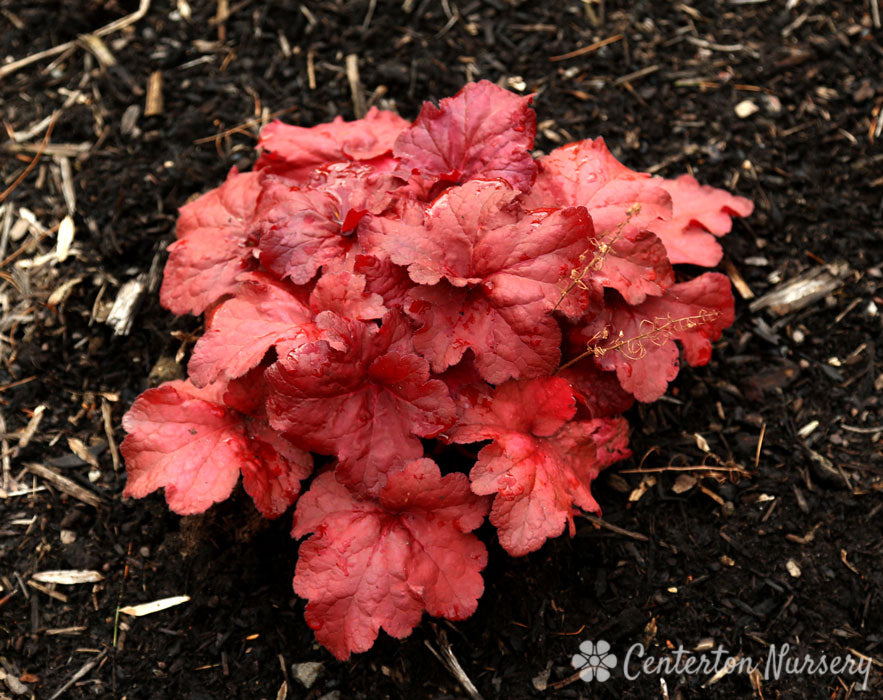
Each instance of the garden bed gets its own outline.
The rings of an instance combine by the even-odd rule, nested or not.
[[[100,38],[110,57],[92,39],[0,78],[0,108],[9,136],[0,141],[0,191],[11,186],[40,149],[53,110],[59,110],[37,164],[1,203],[0,387],[6,496],[0,500],[0,695],[49,698],[67,683],[66,697],[199,698],[450,697],[468,692],[434,653],[448,647],[483,697],[796,697],[844,698],[858,692],[860,676],[649,674],[588,684],[573,675],[571,660],[583,640],[607,640],[620,660],[639,641],[651,654],[720,647],[765,661],[770,644],[814,657],[859,655],[873,659],[869,687],[881,693],[883,590],[883,369],[880,364],[883,238],[883,49],[871,2],[724,3],[448,2],[180,2],[153,0],[143,18]],[[683,172],[755,200],[756,210],[724,239],[726,271],[737,286],[737,316],[705,368],[684,368],[663,401],[630,410],[632,457],[594,482],[605,524],[578,517],[576,531],[521,559],[505,555],[488,527],[478,531],[490,549],[485,592],[473,617],[457,624],[428,618],[403,642],[382,634],[372,650],[341,664],[316,644],[290,585],[297,553],[288,516],[264,522],[243,491],[200,517],[171,515],[161,495],[124,502],[120,418],[140,391],[181,373],[201,321],[173,316],[158,305],[158,283],[179,205],[218,184],[231,166],[251,167],[259,126],[273,116],[307,127],[376,103],[413,120],[422,101],[454,94],[466,81],[484,78],[537,97],[539,149],[600,135],[627,166],[672,178]],[[0,5],[0,57],[22,57],[75,39],[136,11],[135,2],[85,2]],[[828,284],[809,305],[751,303],[805,275]],[[72,569],[99,572],[102,580],[71,585],[39,582],[34,573]],[[182,595],[190,601],[142,618],[117,614],[117,608]],[[59,227],[69,214],[75,231],[67,251],[58,245]],[[297,677],[307,661],[321,664],[309,691]],[[141,289],[131,315],[113,302]]]

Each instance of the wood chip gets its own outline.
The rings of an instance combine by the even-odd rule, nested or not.
[[[68,603],[68,597],[61,593],[32,579],[27,581],[27,585],[36,590],[64,603]]]
[[[69,215],[73,216],[76,210],[76,191],[73,180],[72,168],[70,158],[60,157],[55,160],[58,162],[61,176],[62,188],[62,192]]]
[[[182,595],[158,600],[147,603],[124,607],[120,608],[120,613],[137,617],[148,615],[188,602],[190,600],[190,596]]]
[[[94,493],[82,487],[66,477],[59,474],[46,466],[36,463],[30,463],[25,466],[30,472],[52,484],[61,491],[87,504],[97,508],[101,505],[101,498]]]
[[[845,263],[837,263],[814,268],[788,281],[781,284],[775,289],[752,302],[749,307],[752,312],[764,309],[768,309],[780,317],[803,308],[824,297],[843,285],[844,281],[850,270],[849,266]]]
[[[117,61],[110,50],[101,38],[95,34],[85,34],[80,36],[80,43],[94,55],[103,67],[110,67],[116,65]]]
[[[852,564],[847,560],[847,551],[844,549],[840,549],[840,557],[841,561],[850,571],[859,576],[861,575],[858,569]]]
[[[97,571],[91,570],[49,570],[32,574],[32,579],[44,583],[49,583],[69,585],[97,582],[104,580],[104,576]]]
[[[63,262],[67,259],[75,234],[75,225],[72,217],[69,213],[61,222],[58,229],[56,250],[55,255],[59,262]]]
[[[19,436],[18,447],[21,449],[25,448],[36,433],[47,407],[45,404],[39,404],[34,410],[28,424]]]
[[[120,456],[118,447],[114,435],[114,430],[112,420],[111,406],[107,399],[102,397],[102,401],[101,408],[104,427],[111,455],[114,472],[118,472],[120,464]]]
[[[81,277],[75,277],[67,280],[52,292],[46,302],[48,307],[54,309],[63,303],[74,287],[78,285],[84,279]]]
[[[471,700],[483,700],[482,696],[466,673],[453,653],[452,647],[447,638],[445,631],[441,629],[435,628],[438,643],[440,651],[438,651],[430,644],[428,640],[423,640],[426,646],[459,683]]]
[[[651,488],[656,485],[657,481],[656,476],[644,476],[641,481],[638,487],[631,492],[628,499],[630,503],[638,502],[650,487]]]
[[[121,287],[106,319],[106,323],[112,327],[115,334],[124,336],[130,333],[134,320],[134,316],[141,298],[147,287],[147,275],[142,273],[133,279],[128,281]]]
[[[316,50],[311,47],[307,53],[307,66],[308,86],[310,90],[316,90],[317,86],[315,66]]]
[[[747,300],[754,299],[755,295],[734,264],[729,258],[725,258],[723,263],[725,271],[732,283],[739,293],[743,300]]]
[[[68,437],[67,441],[69,447],[74,454],[89,465],[95,468],[99,468],[100,466],[96,456],[90,452],[87,446],[80,440],[74,437]]]
[[[696,443],[697,447],[701,450],[706,453],[710,453],[710,447],[706,439],[702,435],[698,433],[694,433],[693,437]]]
[[[688,474],[680,474],[672,487],[672,492],[679,495],[692,489],[697,482],[697,478],[695,476]]]
[[[77,635],[87,630],[89,626],[71,626],[72,627],[46,629],[42,633],[49,636],[68,635]]]
[[[189,22],[192,16],[192,12],[191,7],[187,1],[188,0],[177,0],[176,6],[179,13],[184,20]]]
[[[358,119],[364,118],[366,111],[364,91],[361,84],[358,63],[358,56],[355,54],[350,54],[346,56],[346,74],[351,90],[351,95],[355,117]]]
[[[164,106],[162,88],[163,90],[163,75],[161,71],[155,71],[149,76],[147,87],[144,114],[145,117],[157,116],[163,113]]]

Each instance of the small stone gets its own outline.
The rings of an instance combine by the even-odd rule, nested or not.
[[[782,113],[782,103],[776,96],[767,94],[763,96],[764,107],[768,113],[776,115]]]
[[[75,542],[77,538],[76,534],[73,530],[62,529],[60,532],[60,540],[62,544],[66,545],[71,544]]]
[[[305,662],[301,663],[293,664],[291,670],[293,675],[306,689],[310,689],[315,683],[323,668],[323,663],[319,662]]]
[[[746,119],[760,110],[757,104],[751,100],[743,100],[735,106],[734,110],[737,116],[741,119]]]
[[[800,568],[794,559],[789,559],[786,563],[786,568],[788,572],[792,577],[797,578],[801,576],[802,572]]]

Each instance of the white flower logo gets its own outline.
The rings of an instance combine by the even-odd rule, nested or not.
[[[580,670],[580,678],[588,683],[594,679],[603,682],[610,678],[610,670],[616,667],[617,657],[610,652],[611,647],[607,641],[600,640],[596,643],[587,640],[580,644],[579,653],[574,655],[571,662],[573,667]]]

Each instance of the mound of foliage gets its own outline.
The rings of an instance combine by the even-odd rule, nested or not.
[[[573,142],[537,159],[531,154],[537,121],[529,101],[483,80],[423,109],[413,123],[374,107],[363,119],[304,128],[273,122],[263,129],[253,172],[231,172],[224,184],[183,207],[165,271],[160,301],[175,314],[205,314],[205,332],[195,345],[185,379],[144,391],[125,416],[126,496],[142,497],[162,487],[171,510],[194,515],[229,497],[239,479],[265,517],[279,517],[295,504],[293,536],[302,537],[293,590],[307,600],[306,617],[318,640],[340,659],[371,647],[381,627],[396,638],[407,636],[424,613],[456,620],[471,616],[482,593],[487,550],[473,532],[488,515],[506,552],[524,556],[573,525],[576,510],[600,512],[590,485],[601,469],[628,456],[628,424],[621,414],[635,401],[656,401],[679,371],[680,351],[691,366],[709,362],[712,343],[734,319],[729,279],[711,271],[689,279],[672,265],[715,266],[723,254],[715,238],[731,230],[731,216],[751,213],[750,201],[703,185],[687,174],[671,181],[632,171],[614,159],[601,139]]]

